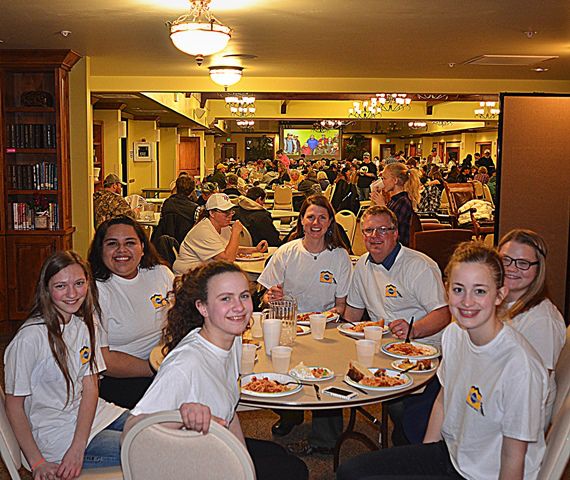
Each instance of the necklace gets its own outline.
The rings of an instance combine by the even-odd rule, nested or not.
[[[319,258],[320,254],[324,251],[324,249],[319,251],[320,252],[313,252],[309,250],[305,242],[306,241],[303,241],[303,245],[306,251],[312,256],[315,261]]]

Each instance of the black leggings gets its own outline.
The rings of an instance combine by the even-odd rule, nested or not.
[[[152,382],[154,377],[115,378],[113,377],[103,376],[100,382],[99,392],[99,396],[105,400],[118,406],[132,410],[144,394]]]
[[[436,443],[403,446],[375,451],[354,457],[342,464],[337,471],[336,480],[383,480],[396,479],[401,480],[405,479],[454,480],[463,478],[455,469],[451,462],[448,450],[444,440]]]
[[[246,445],[254,464],[257,480],[308,480],[308,470],[306,465],[302,460],[295,456],[290,454],[281,446],[273,442],[254,439],[246,438]]]

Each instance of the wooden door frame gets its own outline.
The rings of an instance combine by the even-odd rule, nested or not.
[[[238,151],[237,144],[237,142],[224,142],[220,144],[221,148],[221,152],[220,156],[222,161],[223,161],[230,158],[230,157],[223,157],[222,154],[224,150],[224,146],[229,145],[233,146],[235,150],[235,157],[231,157],[233,158],[236,159]]]

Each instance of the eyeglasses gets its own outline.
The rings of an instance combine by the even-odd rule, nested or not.
[[[514,263],[517,269],[525,271],[529,270],[531,266],[538,265],[539,261],[530,262],[530,261],[523,259],[515,259],[505,255],[502,258],[503,266],[507,267]]]
[[[387,227],[381,226],[383,227],[368,228],[362,229],[362,232],[365,237],[370,237],[376,234],[381,236],[385,236],[390,232],[396,231],[395,227]]]
[[[220,209],[215,209],[212,211],[219,213],[226,216],[233,216],[234,212],[232,209],[226,211],[218,210]]]

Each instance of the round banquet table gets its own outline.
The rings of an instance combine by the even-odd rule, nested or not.
[[[335,378],[326,381],[312,382],[303,382],[311,385],[303,386],[299,392],[287,396],[271,397],[263,397],[253,396],[242,393],[240,399],[240,404],[245,406],[263,408],[273,408],[297,410],[320,410],[361,406],[381,402],[408,394],[422,388],[435,374],[435,370],[425,373],[407,373],[413,380],[412,384],[402,389],[382,392],[365,390],[366,394],[358,391],[353,387],[343,382],[350,361],[356,359],[356,339],[341,334],[337,329],[338,324],[330,322],[323,340],[314,340],[310,334],[297,336],[292,353],[290,368],[294,367],[302,361],[306,366],[316,366],[325,367],[335,372]],[[261,347],[258,351],[258,360],[254,366],[254,373],[273,372],[271,358],[265,354],[265,349],[261,340]],[[333,385],[343,389],[355,392],[357,396],[348,400],[338,398],[322,393],[323,388]],[[398,359],[388,356],[381,351],[374,356],[373,367],[387,368],[392,369],[391,363]],[[321,392],[321,400],[317,399],[316,393],[312,384],[317,384]],[[384,335],[383,343],[391,342],[395,339],[390,335]]]
[[[295,218],[299,216],[299,212],[298,212],[291,210],[281,210],[278,209],[274,210],[268,210],[271,215],[273,219],[287,218],[291,217]]]

